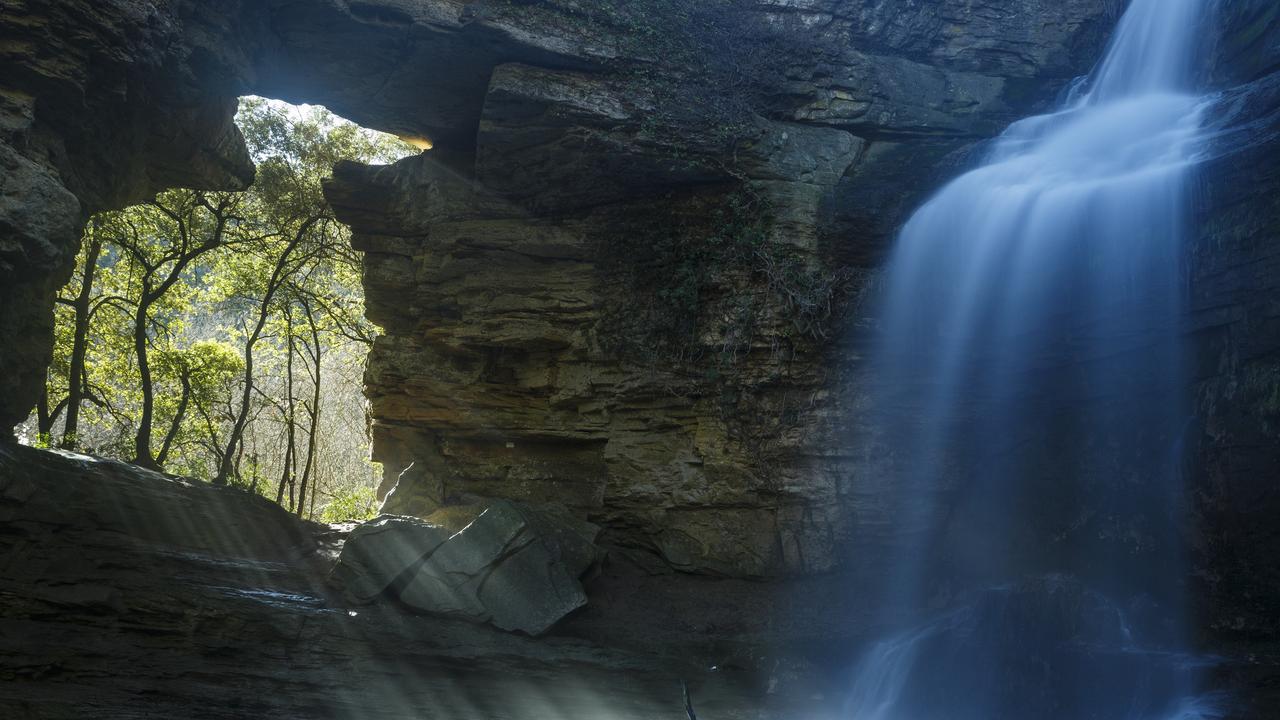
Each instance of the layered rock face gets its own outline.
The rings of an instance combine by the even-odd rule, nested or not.
[[[4,422],[16,422],[34,402],[47,353],[49,297],[66,272],[86,213],[135,201],[166,185],[236,187],[247,180],[247,164],[229,119],[233,97],[244,92],[322,104],[364,125],[434,141],[436,149],[388,168],[339,167],[328,195],[365,253],[369,316],[385,328],[367,374],[378,455],[390,484],[413,462],[444,503],[494,497],[563,504],[604,528],[607,542],[654,551],[677,570],[752,577],[831,570],[854,520],[874,511],[877,478],[842,448],[859,417],[859,393],[835,340],[873,265],[900,217],[973,143],[1048,100],[1066,80],[1088,69],[1113,18],[1106,0],[899,3],[843,0],[806,3],[571,2],[253,2],[83,3],[66,1],[5,6],[7,108],[6,150],[25,170],[6,174],[5,269],[4,329],[29,340],[0,354]]]
[[[368,315],[386,330],[371,356],[367,384],[374,419],[375,456],[386,468],[385,494],[411,463],[419,492],[443,504],[496,496],[564,504],[604,527],[606,542],[654,551],[679,571],[754,577],[829,571],[840,564],[857,515],[873,508],[877,479],[847,449],[862,401],[836,340],[877,259],[899,217],[965,149],[1052,95],[1067,79],[1085,70],[1109,22],[1101,2],[1014,4],[983,10],[966,3],[931,3],[905,10],[891,4],[831,2],[803,7],[739,4],[728,18],[706,15],[706,34],[682,38],[660,11],[588,13],[577,67],[508,63],[496,66],[485,90],[473,153],[460,158],[445,147],[387,168],[340,166],[326,191],[365,254]],[[541,18],[495,9],[494,23]],[[673,34],[676,40],[635,41],[639,31]],[[746,91],[726,92],[715,82],[745,83]],[[725,70],[728,63],[745,63],[744,78]],[[744,102],[757,114],[736,114]]]
[[[85,220],[91,213],[139,202],[171,186],[242,188],[252,180],[254,170],[230,117],[234,110],[234,94],[210,92],[196,86],[183,57],[193,52],[182,26],[171,13],[159,11],[151,3],[122,1],[109,3],[7,2],[0,9],[0,187],[0,335],[11,340],[0,356],[0,425],[8,429],[25,417],[37,401],[51,355],[53,297],[69,277]]]
[[[752,583],[687,575],[678,584],[670,577],[618,578],[615,562],[587,586],[593,603],[538,640],[447,616],[419,613],[406,588],[397,601],[370,582],[431,545],[453,543],[437,527],[402,518],[384,518],[354,530],[303,523],[268,501],[239,490],[180,480],[112,461],[6,445],[0,456],[0,714],[23,719],[193,717],[230,720],[259,717],[580,720],[685,717],[679,688],[686,683],[700,717],[763,720],[844,718],[849,674],[836,659],[857,640],[846,627],[858,598],[847,586],[823,587],[806,578],[792,581],[805,602],[770,597]],[[997,590],[930,644],[944,651],[974,652],[972,625],[986,615],[999,617],[1003,632],[984,635],[979,644],[1016,643],[1020,633],[1066,633],[1062,653],[1087,651],[1100,662],[1115,663],[1077,641],[1115,631],[1117,609],[1062,578]],[[1231,718],[1275,718],[1275,656],[1252,646],[1242,653],[1219,655],[1223,670],[1212,686],[1235,693]],[[1031,688],[1058,692],[1057,682]],[[493,544],[482,540],[469,546],[478,551]],[[358,549],[372,538],[376,553]],[[528,599],[505,592],[507,603]]]
[[[1274,559],[1280,543],[1280,488],[1275,479],[1280,460],[1280,290],[1276,251],[1280,244],[1280,176],[1280,148],[1280,6],[1264,0],[1247,0],[1221,6],[1213,80],[1224,90],[1207,113],[1215,132],[1197,189],[1196,232],[1188,260],[1192,312],[1186,329],[1195,349],[1195,419],[1188,424],[1186,449],[1191,485],[1187,506],[1195,516],[1194,549],[1197,570],[1196,595],[1201,601],[1205,624],[1221,635],[1252,639],[1280,636],[1280,577]]]

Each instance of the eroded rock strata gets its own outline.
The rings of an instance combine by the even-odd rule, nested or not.
[[[1280,133],[1280,6],[1264,0],[1249,0],[1222,6],[1213,73],[1223,92],[1208,111],[1208,121],[1216,131],[1198,186],[1194,234],[1188,258],[1191,310],[1186,329],[1194,347],[1194,417],[1188,421],[1186,455],[1190,493],[1185,505],[1195,517],[1190,529],[1197,569],[1194,593],[1214,634],[1243,639],[1280,638],[1280,578],[1274,558],[1280,540],[1280,362],[1280,275],[1276,250],[1280,245]]]
[[[603,527],[613,541],[655,552],[677,570],[758,577],[831,570],[874,482],[837,443],[858,420],[857,389],[841,384],[837,328],[899,217],[968,146],[1047,100],[1094,57],[1112,19],[1104,0],[1022,3],[933,2],[909,5],[857,2],[697,4],[692,24],[674,0],[641,3],[373,2],[25,3],[5,5],[6,150],[23,172],[6,173],[7,191],[4,325],[27,340],[0,353],[5,424],[21,419],[34,403],[47,354],[50,293],[66,276],[86,214],[138,200],[166,186],[238,187],[248,180],[248,165],[229,119],[234,96],[249,93],[320,103],[364,125],[434,141],[437,149],[389,168],[338,167],[329,196],[365,251],[369,316],[385,327],[367,375],[377,449],[390,483],[412,462],[429,469],[450,499],[493,496],[564,503]],[[719,232],[718,248],[689,250]]]
[[[492,495],[563,503],[602,525],[611,542],[656,552],[676,570],[733,576],[762,577],[830,571],[876,483],[849,454],[844,439],[858,420],[858,390],[839,381],[838,331],[898,217],[943,170],[941,161],[1000,128],[1085,68],[1072,60],[1077,50],[1096,46],[1107,20],[1100,3],[1021,5],[990,14],[946,2],[899,12],[851,3],[828,3],[802,9],[743,4],[730,42],[784,45],[789,55],[757,60],[750,79],[724,78],[715,63],[741,60],[715,36],[658,47],[709,65],[701,78],[632,53],[649,51],[627,34],[662,19],[605,16],[597,28],[617,54],[599,69],[596,45],[577,49],[583,65],[567,69],[506,62],[493,69],[479,117],[473,158],[434,151],[387,168],[339,167],[327,195],[365,253],[369,315],[387,330],[373,351],[367,381],[386,493],[406,466],[444,503]],[[724,108],[742,100],[698,84],[723,80],[747,82],[756,113],[745,122]],[[732,228],[710,258],[683,257],[677,249],[723,231]],[[761,262],[756,248],[731,247],[754,230],[779,248]],[[691,289],[678,275],[696,272],[710,279]],[[699,42],[730,57],[700,57]],[[675,103],[690,103],[707,117],[692,117]],[[1028,23],[1044,28],[1045,36],[1026,37]]]
[[[757,583],[693,576],[651,575],[613,554],[585,585],[592,603],[541,638],[530,637],[423,609],[359,581],[395,565],[396,553],[377,553],[379,567],[342,567],[351,542],[408,524],[423,535],[423,523],[383,519],[356,530],[303,523],[270,502],[242,491],[168,477],[113,461],[11,446],[0,448],[0,710],[7,717],[29,719],[196,717],[227,720],[252,717],[579,720],[684,717],[681,686],[686,685],[701,717],[762,720],[841,718],[848,681],[846,654],[869,630],[846,583],[797,578],[793,594],[763,593]],[[1117,609],[1062,577],[1028,581],[1011,595],[1018,618],[1067,618],[1049,631],[1062,634],[1062,653],[1082,652],[1091,638],[1117,623]],[[1274,718],[1278,656],[1257,645],[1220,649],[1209,688],[1233,693],[1232,719]],[[1009,610],[1003,589],[990,592],[994,612]],[[1018,632],[989,636],[991,643],[1017,642]],[[427,544],[454,542],[429,529]],[[1107,656],[1100,663],[1134,663],[1133,658]]]

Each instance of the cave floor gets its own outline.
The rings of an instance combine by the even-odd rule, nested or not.
[[[823,697],[774,694],[756,672],[715,666],[709,655],[663,644],[678,624],[660,628],[630,627],[613,635],[652,641],[609,643],[590,638],[605,621],[588,615],[566,633],[535,639],[450,619],[410,614],[388,603],[348,608],[324,580],[340,534],[292,519],[275,507],[243,492],[175,481],[117,463],[14,446],[0,446],[0,717],[13,718],[448,718],[594,719],[685,718],[681,683],[687,683],[700,716],[712,718],[794,717],[799,703],[805,717],[829,717]]]
[[[685,683],[702,720],[821,720],[840,717],[839,689],[848,652],[868,629],[863,611],[829,579],[783,595],[771,594],[764,583],[704,579],[688,586],[671,577],[610,568],[588,586],[593,603],[547,637],[531,638],[457,620],[409,613],[387,601],[351,608],[325,579],[344,534],[341,528],[302,523],[267,501],[239,491],[180,481],[110,461],[0,444],[0,717],[9,718],[398,718],[562,720],[687,719],[681,691]],[[1280,705],[1280,648],[1267,643],[1224,645],[1213,684],[1239,699],[1233,718],[1274,718]]]

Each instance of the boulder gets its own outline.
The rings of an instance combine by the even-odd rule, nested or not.
[[[347,539],[331,576],[334,581],[341,585],[348,599],[358,603],[366,603],[375,599],[445,542],[450,534],[448,530],[414,518],[391,516],[381,516],[356,528]]]
[[[503,499],[488,503],[469,524],[446,541],[418,556],[424,559],[397,594],[400,600],[411,608],[429,613],[452,615],[492,624],[502,629],[537,635],[544,633],[562,618],[588,602],[579,579],[599,558],[594,542],[598,528],[557,509],[533,509]],[[395,518],[404,523],[420,523],[422,527],[441,527],[424,521]]]
[[[490,622],[499,628],[536,635],[544,633],[563,617],[587,604],[587,598],[580,583],[559,560],[547,545],[540,542],[531,542],[504,559],[477,588],[478,598],[491,616]]]

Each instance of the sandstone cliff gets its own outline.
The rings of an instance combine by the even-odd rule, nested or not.
[[[3,421],[13,423],[31,407],[48,352],[50,295],[66,274],[86,214],[138,200],[166,186],[236,187],[249,180],[248,165],[229,118],[235,95],[250,93],[321,104],[370,127],[431,139],[437,149],[389,168],[339,167],[328,194],[365,253],[369,316],[384,327],[367,375],[378,455],[390,483],[415,461],[444,500],[487,495],[563,502],[604,527],[609,542],[655,551],[677,569],[748,577],[830,570],[875,478],[865,478],[839,442],[858,421],[857,390],[839,377],[849,369],[836,342],[868,274],[900,217],[970,145],[1050,99],[1066,80],[1087,70],[1112,19],[1105,0],[1058,2],[748,2],[383,2],[115,2],[22,2],[3,9],[4,65],[6,182],[3,329],[27,340],[3,349]]]
[[[1265,0],[1248,0],[1222,6],[1213,75],[1222,91],[1208,115],[1217,132],[1201,175],[1195,221],[1196,231],[1188,256],[1191,310],[1186,329],[1195,349],[1195,413],[1188,426],[1186,457],[1191,494],[1185,502],[1196,518],[1190,529],[1198,571],[1195,589],[1206,621],[1216,633],[1241,638],[1280,635],[1280,579],[1273,557],[1280,544],[1280,485],[1276,481],[1280,460],[1280,289],[1276,250],[1280,243],[1280,167],[1280,134],[1280,6]]]

